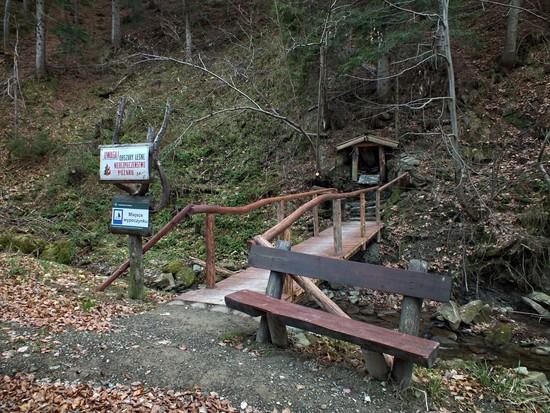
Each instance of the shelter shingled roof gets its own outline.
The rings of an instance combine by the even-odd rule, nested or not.
[[[359,144],[368,142],[393,148],[397,148],[399,142],[390,138],[372,135],[363,135],[358,137],[345,141],[340,144],[336,146],[337,151],[339,151]]]

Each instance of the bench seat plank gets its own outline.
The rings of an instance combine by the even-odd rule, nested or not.
[[[269,313],[287,325],[350,342],[377,352],[389,354],[426,366],[431,367],[436,358],[436,353],[439,346],[437,342],[372,325],[359,321],[345,318],[322,311],[287,302],[282,300],[272,298],[259,293],[243,290],[227,295],[225,301],[227,306],[253,316],[259,316]]]
[[[333,283],[343,284],[355,287],[369,288],[384,292],[396,293],[408,296],[445,302],[449,301],[452,285],[452,276],[389,268],[382,266],[359,262],[349,261],[270,248],[254,245],[249,251],[249,266],[307,277],[321,279]]]

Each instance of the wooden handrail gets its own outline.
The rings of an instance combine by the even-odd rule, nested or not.
[[[263,199],[247,205],[239,207],[229,207],[214,205],[197,205],[189,204],[181,210],[150,239],[143,245],[142,253],[145,253],[184,219],[192,215],[201,213],[238,214],[244,214],[267,205],[282,201],[298,199],[337,191],[333,188],[325,188],[306,192],[285,195]],[[115,280],[129,268],[129,261],[126,261],[115,270],[101,285],[97,291],[103,291]]]
[[[378,187],[372,187],[346,193],[327,193],[319,195],[301,206],[283,220],[262,234],[260,236],[267,240],[271,241],[294,223],[306,212],[312,209],[316,206],[326,201],[339,199],[350,198],[360,196],[360,194],[374,191],[378,189]]]
[[[315,190],[301,193],[285,195],[263,199],[244,206],[233,207],[214,205],[193,205],[192,214],[204,213],[229,214],[236,214],[236,215],[248,213],[264,206],[283,201],[288,201],[307,197],[320,194],[324,194],[337,191],[333,188],[325,188],[323,189]]]
[[[396,182],[402,179],[409,174],[406,172],[398,176],[392,180],[383,185],[378,188],[378,191],[381,192],[388,188],[388,187],[392,185]]]

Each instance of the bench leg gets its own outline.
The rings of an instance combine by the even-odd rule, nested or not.
[[[385,380],[389,377],[390,371],[390,367],[387,363],[383,354],[369,350],[364,349],[363,354],[365,359],[366,369],[369,375],[374,378],[378,380]]]
[[[286,325],[284,324],[275,317],[269,315],[266,316],[270,334],[271,342],[275,345],[279,347],[288,347],[288,337],[287,332]]]
[[[417,298],[409,297],[404,297],[402,306],[399,330],[404,333],[417,336],[419,332],[421,316],[422,300]],[[402,390],[410,386],[414,366],[413,362],[395,358],[392,373],[392,377]]]
[[[269,321],[270,316],[262,316],[260,322],[259,328],[256,335],[256,341],[262,343],[267,343],[271,342],[276,345],[284,347],[289,343],[286,335],[286,327],[283,323],[280,327],[277,320],[273,321]],[[266,290],[266,295],[274,298],[281,299],[283,291],[286,275],[275,271],[271,271],[269,276],[268,283]],[[280,240],[276,244],[276,248],[288,251],[292,250],[290,241]],[[275,333],[271,332],[272,324],[274,329],[276,329]],[[281,332],[284,328],[284,334]]]

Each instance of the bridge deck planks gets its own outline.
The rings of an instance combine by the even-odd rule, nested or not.
[[[215,289],[201,289],[188,291],[177,296],[176,300],[194,303],[200,303],[225,306],[224,296],[236,291],[247,290],[264,293],[266,288],[270,270],[249,267],[217,283]],[[366,222],[366,238],[360,238],[360,223],[355,221],[342,222],[343,255],[339,258],[347,259],[352,256],[373,239],[382,227],[374,222]],[[292,247],[292,251],[329,257],[334,257],[333,229],[331,227],[321,232],[317,237],[312,237]]]

